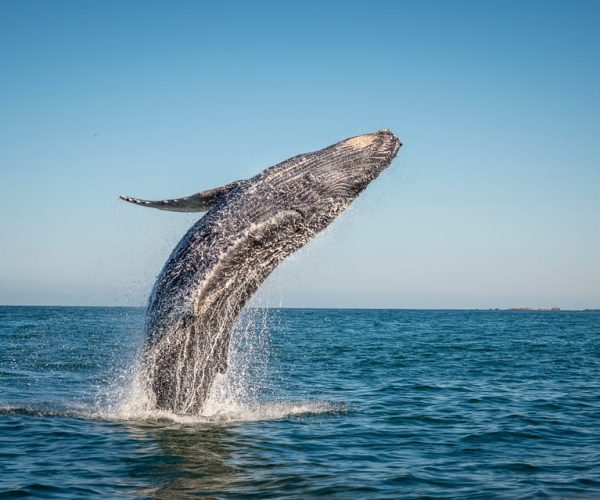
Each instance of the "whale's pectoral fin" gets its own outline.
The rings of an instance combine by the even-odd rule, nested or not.
[[[144,200],[123,195],[119,196],[122,200],[145,207],[155,208],[163,210],[179,212],[203,212],[208,210],[220,200],[224,196],[239,185],[241,181],[238,181],[216,188],[200,192],[184,198],[159,200],[158,201]]]

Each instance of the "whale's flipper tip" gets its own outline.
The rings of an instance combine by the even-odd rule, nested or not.
[[[154,206],[155,202],[151,202],[153,201],[139,199],[125,195],[120,195],[119,197],[120,199],[125,201],[131,203],[144,206]]]
[[[120,194],[119,199],[129,202],[133,203],[137,203],[141,201],[135,198],[131,197],[127,195],[121,195]]]

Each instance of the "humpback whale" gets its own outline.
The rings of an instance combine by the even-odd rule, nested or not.
[[[207,212],[189,230],[174,249],[156,280],[148,301],[142,359],[147,389],[155,408],[182,414],[201,412],[217,373],[226,372],[230,333],[241,310],[262,283],[281,261],[302,247],[323,230],[390,164],[402,144],[391,131],[385,129],[374,133],[352,137],[320,150],[298,155],[266,169],[250,179],[238,181],[183,198],[154,201],[122,196],[123,200],[142,206],[178,212]]]

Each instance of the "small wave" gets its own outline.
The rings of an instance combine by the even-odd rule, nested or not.
[[[75,418],[82,417],[86,417],[87,415],[74,411],[42,408],[23,407],[3,405],[4,406],[0,406],[0,415],[13,416],[51,417],[71,417]]]

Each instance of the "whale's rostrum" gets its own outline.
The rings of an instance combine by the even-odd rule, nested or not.
[[[147,386],[156,408],[184,414],[201,412],[217,373],[227,371],[227,356],[231,330],[242,308],[278,263],[310,241],[315,235],[327,227],[393,160],[402,142],[386,128],[378,132],[350,138],[318,151],[299,155],[268,168],[254,177],[180,199],[157,201],[149,201],[123,196],[124,200],[143,206],[180,212],[208,211],[192,227],[174,249],[156,281],[148,302],[143,363]]]

